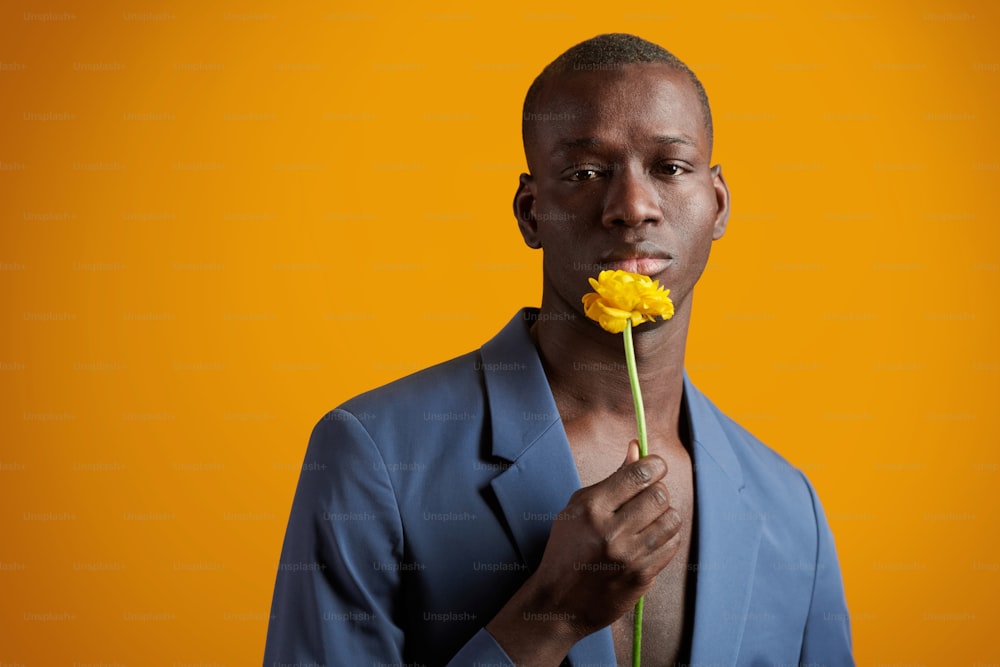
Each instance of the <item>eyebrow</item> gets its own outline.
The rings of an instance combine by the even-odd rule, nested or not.
[[[690,138],[685,135],[681,135],[677,136],[659,136],[655,137],[656,143],[669,145],[676,144],[680,144],[692,146],[696,145],[693,139]]]
[[[561,139],[556,145],[554,153],[558,154],[577,149],[586,149],[599,147],[601,144],[600,140],[595,137],[582,137],[571,139]]]
[[[581,137],[579,138],[563,139],[558,142],[553,153],[558,155],[576,149],[591,149],[600,147],[602,144],[601,140],[596,137]],[[685,135],[660,135],[653,138],[655,143],[662,145],[670,145],[679,144],[693,147],[697,145],[693,140]]]

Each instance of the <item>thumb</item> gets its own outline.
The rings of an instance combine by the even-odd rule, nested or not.
[[[631,463],[638,461],[640,457],[639,443],[637,439],[632,439],[629,443],[625,460],[622,465],[622,467]]]

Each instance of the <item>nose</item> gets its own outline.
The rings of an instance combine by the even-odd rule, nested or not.
[[[655,223],[663,220],[657,192],[650,176],[641,169],[625,166],[613,172],[608,185],[602,220],[603,226],[610,227],[622,225],[635,226],[648,222]]]

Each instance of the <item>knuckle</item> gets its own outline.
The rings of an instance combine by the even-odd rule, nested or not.
[[[670,495],[667,487],[663,482],[659,482],[649,487],[649,493],[653,500],[654,504],[658,507],[670,507]]]
[[[632,587],[644,592],[651,587],[655,580],[657,572],[652,571],[648,570],[637,570],[630,573],[628,581]]]
[[[620,544],[614,541],[605,543],[604,555],[606,561],[609,565],[609,569],[617,571],[625,570],[631,559],[629,552]]]
[[[651,531],[645,542],[645,547],[651,552],[655,552],[666,544],[669,540],[669,536],[663,531]]]
[[[646,486],[653,477],[648,465],[642,464],[636,464],[626,469],[626,476],[629,481],[640,488]]]
[[[591,524],[597,524],[600,514],[600,506],[597,498],[590,494],[583,496],[575,503],[576,511],[575,516],[582,519]]]
[[[675,538],[679,533],[681,528],[682,522],[678,513],[672,508],[669,509],[659,516],[654,523],[655,529],[649,531],[646,543],[651,550],[659,549]]]
[[[682,520],[679,514],[675,508],[671,507],[662,515],[661,519],[666,530],[671,537],[677,534],[680,530],[682,526]]]

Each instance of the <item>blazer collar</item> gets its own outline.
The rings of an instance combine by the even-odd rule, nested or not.
[[[537,309],[523,309],[492,339],[481,348],[481,361],[489,408],[492,456],[511,464],[490,483],[507,526],[525,563],[534,571],[540,561],[553,520],[581,484],[567,438],[543,368],[527,328],[537,315]],[[722,424],[720,411],[684,375],[684,395],[692,429],[692,452],[696,483],[696,518],[698,531],[697,584],[691,664],[736,664],[748,611],[762,522],[748,519],[761,515],[744,493],[744,476],[734,445]],[[570,664],[615,664],[611,632],[606,628],[578,643],[568,655]]]
[[[724,430],[720,420],[721,412],[709,399],[696,388],[685,371],[684,376],[684,403],[687,407],[692,431],[692,438],[696,456],[698,446],[702,449],[701,453],[711,458],[711,463],[722,471],[727,477],[736,491],[742,490],[744,486],[743,471],[735,452],[733,444]]]
[[[695,467],[698,544],[697,565],[698,569],[692,649],[690,664],[737,664],[745,625],[748,618],[764,516],[745,489],[743,470],[736,452],[741,443],[730,436],[724,426],[722,413],[696,388],[685,373],[685,398],[689,407],[693,434],[693,463]]]

